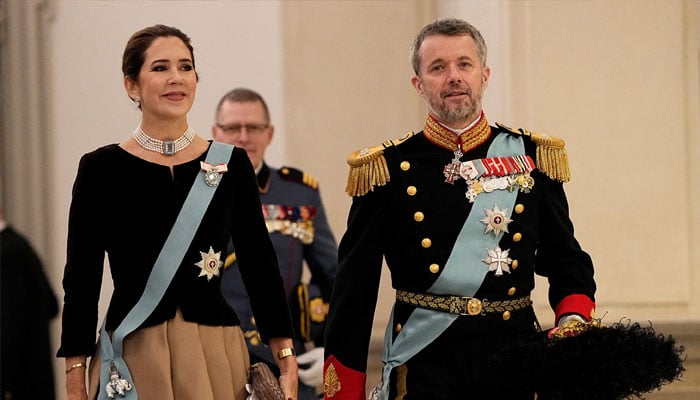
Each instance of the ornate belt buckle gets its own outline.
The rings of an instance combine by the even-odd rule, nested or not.
[[[470,316],[478,315],[482,313],[482,303],[479,299],[471,297],[462,297],[463,304],[462,307],[462,311],[459,315],[472,315]]]

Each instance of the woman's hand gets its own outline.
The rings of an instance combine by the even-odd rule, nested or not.
[[[80,357],[74,357],[66,358],[66,382],[67,400],[87,400],[86,379],[87,362],[86,357],[82,356]]]
[[[291,338],[271,338],[269,345],[280,371],[280,376],[279,380],[281,389],[288,400],[296,400],[298,388],[298,365],[293,350],[293,342]]]

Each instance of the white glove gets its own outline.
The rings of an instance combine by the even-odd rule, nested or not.
[[[322,378],[324,359],[324,347],[316,347],[307,352],[297,356],[297,362],[300,366],[298,372],[299,379],[305,384],[309,386],[316,387],[322,384]],[[301,366],[305,364],[307,364],[304,369]]]
[[[568,322],[574,321],[579,322],[585,323],[586,321],[583,317],[577,314],[568,314],[560,319],[557,327],[561,327]]]

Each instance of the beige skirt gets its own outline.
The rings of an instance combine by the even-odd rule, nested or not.
[[[249,356],[242,332],[238,326],[209,326],[185,321],[178,309],[174,318],[161,324],[138,330],[127,336],[123,343],[123,357],[132,376],[139,400],[244,400],[246,396],[245,386],[249,364]],[[89,373],[89,399],[95,399],[99,390],[106,390],[99,387],[100,369],[99,345],[98,350],[90,362]]]

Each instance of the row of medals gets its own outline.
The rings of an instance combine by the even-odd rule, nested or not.
[[[443,171],[445,178],[445,182],[453,185],[455,180],[463,179],[467,185],[465,196],[472,204],[479,194],[496,190],[505,190],[512,191],[518,189],[528,194],[534,185],[534,180],[528,172],[495,177],[474,177],[473,163],[459,161],[463,154],[458,148],[454,153],[454,159],[444,167]],[[508,233],[508,224],[513,221],[507,215],[507,209],[502,210],[495,203],[492,209],[485,209],[486,216],[479,221],[486,225],[484,234],[492,234],[497,237],[502,231]],[[489,271],[493,271],[495,276],[502,276],[504,272],[510,273],[510,267],[512,260],[509,256],[509,249],[502,250],[498,245],[493,249],[487,249],[487,257],[481,261],[489,265]]]

